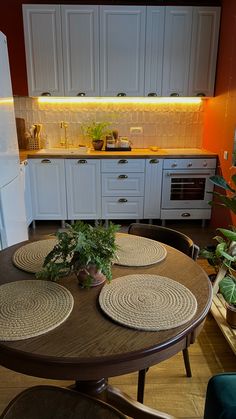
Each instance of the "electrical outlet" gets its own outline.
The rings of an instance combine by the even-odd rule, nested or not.
[[[224,156],[224,160],[228,160],[228,151],[224,151],[223,156]]]
[[[130,127],[130,133],[134,135],[139,135],[143,133],[143,127]]]

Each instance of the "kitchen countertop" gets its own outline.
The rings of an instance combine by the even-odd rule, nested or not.
[[[77,149],[70,148],[72,149],[61,149],[27,150],[20,150],[20,161],[26,160],[28,158],[73,158],[84,158],[88,159],[109,158],[113,159],[125,157],[128,158],[185,158],[194,158],[201,157],[206,158],[217,157],[216,153],[204,149],[192,148],[183,148],[163,149],[161,148],[154,151],[148,148],[144,149],[133,149],[130,151],[100,151],[90,150],[86,153],[82,153]]]

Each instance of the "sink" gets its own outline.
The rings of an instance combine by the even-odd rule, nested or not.
[[[61,155],[86,154],[88,153],[88,149],[85,147],[80,147],[76,148],[67,148],[69,149],[63,148],[51,148],[38,150],[36,153],[38,154],[57,155]]]

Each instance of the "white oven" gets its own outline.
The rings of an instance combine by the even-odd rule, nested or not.
[[[196,214],[198,214],[197,218],[211,218],[208,216],[204,216],[209,213],[210,207],[208,202],[212,199],[213,183],[208,179],[215,174],[216,162],[216,158],[208,158],[204,159],[200,158],[189,159],[188,157],[183,159],[165,159],[163,169],[162,196],[162,210],[163,218],[172,218],[170,212],[170,217],[168,217],[168,211],[179,210],[180,217],[173,217],[175,218],[191,218],[191,213],[187,210],[192,209],[197,210]],[[204,211],[198,211],[201,210],[208,210],[204,215]]]

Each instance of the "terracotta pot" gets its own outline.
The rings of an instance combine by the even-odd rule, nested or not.
[[[104,142],[103,140],[93,140],[92,143],[95,150],[102,150]]]
[[[231,304],[226,304],[226,320],[228,323],[232,328],[236,328],[236,306],[230,305]]]
[[[76,274],[79,284],[82,287],[93,287],[101,284],[106,281],[106,277],[105,276],[101,271],[97,269],[96,265],[88,265],[83,268],[80,268],[80,269]]]

